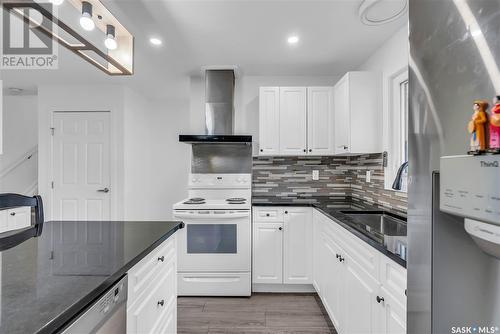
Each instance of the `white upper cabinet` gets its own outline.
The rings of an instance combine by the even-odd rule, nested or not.
[[[315,155],[330,155],[335,153],[334,146],[334,136],[333,87],[308,87],[307,92],[307,121],[308,153]]]
[[[260,129],[259,138],[260,143],[259,154],[262,155],[275,155],[279,154],[279,132],[280,110],[280,91],[279,87],[261,87],[259,94],[259,131]]]
[[[349,72],[334,86],[335,134],[335,154],[342,154],[378,153],[383,151],[382,144],[382,123],[381,78],[378,73],[370,72]]]
[[[307,153],[306,130],[306,87],[280,87],[280,116],[279,137],[280,155],[299,155]]]
[[[333,87],[261,87],[259,102],[259,155],[327,155],[334,154],[334,121],[333,98]]]

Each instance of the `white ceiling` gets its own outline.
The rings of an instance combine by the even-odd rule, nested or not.
[[[6,86],[30,87],[47,83],[100,83],[127,84],[151,96],[164,97],[181,97],[187,93],[189,75],[198,75],[203,65],[238,65],[244,75],[339,75],[355,68],[371,55],[378,47],[408,21],[407,15],[383,26],[365,26],[360,21],[356,12],[362,0],[222,0],[102,0],[108,8],[135,37],[135,74],[131,77],[109,77],[64,48],[59,47],[59,70],[18,70],[2,71],[2,77]],[[162,47],[154,47],[149,44],[149,37],[154,35],[163,38]],[[291,33],[300,36],[300,42],[294,47],[287,44],[286,39]]]

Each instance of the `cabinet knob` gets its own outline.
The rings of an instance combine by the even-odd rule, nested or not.
[[[377,302],[380,303],[384,301],[384,298],[382,297],[377,296],[376,299]]]
[[[303,152],[307,152],[306,148],[305,150],[304,148]]]
[[[336,255],[337,260],[340,256],[339,254],[336,254]]]
[[[157,302],[157,306],[162,306],[163,308],[164,304],[164,300],[161,300]]]
[[[11,216],[15,216],[17,214],[15,212],[11,212],[10,214]]]
[[[158,256],[158,261],[164,262],[164,256],[160,256],[159,258]]]
[[[283,212],[286,214],[288,214],[288,211]]]
[[[282,231],[283,229],[283,227],[279,227],[279,230]]]
[[[260,152],[263,152],[263,149],[260,149]]]
[[[344,262],[345,260],[346,259],[340,256],[339,259],[340,262]]]
[[[312,149],[309,149],[309,152],[312,152]]]
[[[270,217],[270,214],[268,213],[265,215],[268,217]]]

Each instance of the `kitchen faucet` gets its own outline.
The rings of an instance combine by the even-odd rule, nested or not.
[[[408,161],[405,161],[399,168],[397,174],[392,186],[392,189],[397,190],[401,190],[402,188],[402,178],[404,170],[408,167]]]

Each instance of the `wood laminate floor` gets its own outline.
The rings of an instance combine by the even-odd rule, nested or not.
[[[212,297],[178,297],[178,334],[209,334],[233,333],[241,334],[245,333],[252,334],[287,334],[291,333],[296,334],[302,333],[307,334],[317,333],[322,334],[337,334],[329,319],[326,315],[317,295],[311,294],[255,294],[250,298]]]

